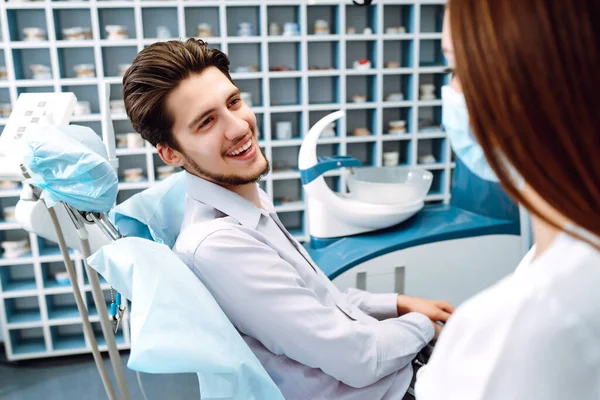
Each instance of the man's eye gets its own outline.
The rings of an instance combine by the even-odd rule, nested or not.
[[[235,104],[239,103],[240,99],[236,98],[237,99],[233,99],[230,104],[232,106],[237,105]]]
[[[207,125],[208,125],[208,122],[209,124],[211,120],[212,122],[212,118],[207,118],[207,119],[203,121],[201,125],[199,127],[201,128]]]

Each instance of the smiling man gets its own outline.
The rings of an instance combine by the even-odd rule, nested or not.
[[[268,196],[256,183],[269,169],[268,162],[258,146],[256,116],[242,100],[229,74],[229,62],[226,55],[198,40],[191,39],[184,42],[174,41],[153,44],[139,53],[124,77],[124,98],[127,112],[135,129],[158,150],[161,159],[170,165],[183,167],[187,172],[187,191],[184,220],[174,250],[205,285],[261,362],[287,399],[371,399],[402,399],[409,387],[413,374],[412,361],[420,350],[439,334],[440,326],[432,321],[446,321],[454,308],[448,303],[388,294],[374,294],[352,289],[342,294],[321,271],[302,247],[283,227]]]

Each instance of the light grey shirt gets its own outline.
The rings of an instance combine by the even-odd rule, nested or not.
[[[425,315],[412,313],[398,317],[396,294],[374,294],[354,289],[341,293],[315,264],[301,245],[283,227],[266,193],[259,188],[261,204],[260,209],[236,193],[187,173],[187,191],[184,220],[174,250],[208,289],[288,400],[303,399],[309,400],[326,399],[352,400],[401,399],[409,386],[412,376],[411,360],[434,337],[433,325]]]

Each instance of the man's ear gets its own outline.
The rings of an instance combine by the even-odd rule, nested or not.
[[[183,155],[178,151],[165,144],[157,144],[156,148],[159,155],[163,162],[164,162],[168,165],[178,167],[183,167],[185,162]]]

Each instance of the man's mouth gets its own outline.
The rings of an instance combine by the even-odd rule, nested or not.
[[[250,137],[239,146],[238,146],[233,150],[226,154],[226,156],[238,159],[242,158],[247,155],[251,153],[254,147],[252,138],[250,135]]]

